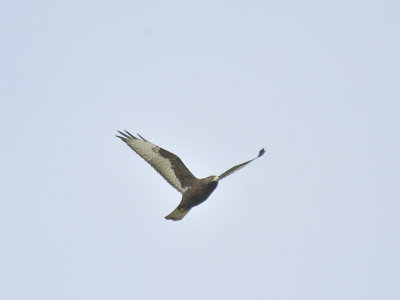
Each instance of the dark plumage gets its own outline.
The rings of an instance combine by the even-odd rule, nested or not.
[[[201,179],[196,178],[184,164],[178,156],[149,142],[138,134],[139,139],[127,131],[125,133],[118,131],[122,135],[118,137],[122,140],[139,155],[144,159],[162,176],[175,188],[182,194],[182,199],[178,207],[164,218],[174,220],[180,220],[188,213],[190,209],[206,200],[216,188],[220,180],[228,176],[234,172],[242,168],[252,161],[260,157],[265,153],[264,149],[260,149],[258,156],[255,158],[235,166],[226,171],[219,176],[211,176]]]

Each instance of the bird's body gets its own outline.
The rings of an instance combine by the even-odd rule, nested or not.
[[[218,180],[219,180],[218,176],[211,176],[201,179],[196,180],[193,186],[184,194],[180,203],[176,209],[170,214],[165,218],[168,219],[175,220],[179,220],[183,218],[183,216],[187,214],[191,208],[200,204],[206,200],[212,193],[216,188],[218,184]]]
[[[193,207],[198,205],[205,201],[217,187],[219,181],[261,156],[265,153],[264,149],[260,150],[259,155],[255,158],[244,163],[234,166],[219,176],[211,176],[201,179],[196,178],[184,164],[178,156],[149,142],[139,135],[140,139],[134,136],[127,131],[125,133],[118,131],[123,136],[117,136],[122,140],[138,154],[144,159],[162,176],[175,188],[182,194],[182,199],[178,207],[164,218],[174,220],[181,220]]]

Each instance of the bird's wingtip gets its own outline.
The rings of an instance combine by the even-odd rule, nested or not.
[[[125,141],[128,139],[137,139],[137,137],[136,137],[126,130],[124,131],[126,132],[124,132],[117,130],[118,132],[121,136],[115,135]]]
[[[147,140],[138,133],[137,134],[143,141],[148,142]]]

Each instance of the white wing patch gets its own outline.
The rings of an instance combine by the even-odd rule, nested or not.
[[[132,136],[127,138],[119,137],[126,142],[132,149],[144,159],[161,175],[175,188],[182,194],[191,188],[192,184],[196,179],[190,172],[177,156],[147,141],[138,139],[138,138]],[[178,160],[181,164],[174,167],[171,159]],[[177,167],[179,168],[180,174],[176,174]],[[178,175],[184,175],[184,178],[179,178]],[[163,151],[166,152],[162,155],[159,151]],[[165,157],[167,153],[171,157]]]

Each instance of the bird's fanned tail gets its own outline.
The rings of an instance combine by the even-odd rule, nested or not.
[[[190,209],[189,210],[187,209],[177,207],[175,210],[165,217],[165,219],[167,219],[175,221],[182,220],[184,216],[188,213]]]

